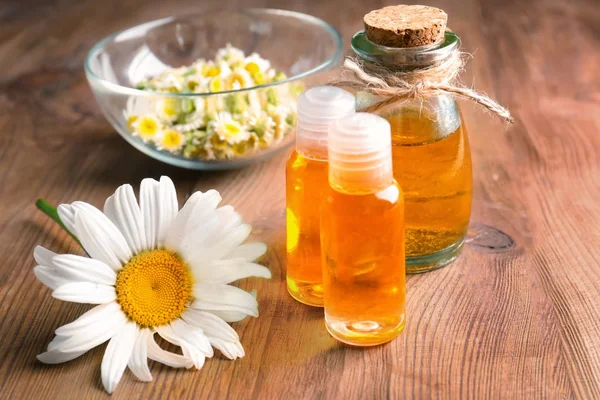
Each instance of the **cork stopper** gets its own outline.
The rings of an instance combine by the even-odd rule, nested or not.
[[[418,5],[396,5],[372,11],[364,16],[365,33],[368,39],[372,42],[383,46],[404,48],[421,46],[433,44],[443,39],[448,17],[443,10],[433,7]]]

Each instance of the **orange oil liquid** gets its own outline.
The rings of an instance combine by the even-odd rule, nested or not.
[[[292,297],[303,303],[314,306],[323,306],[322,270],[321,263],[319,210],[322,194],[328,186],[328,176],[327,161],[308,158],[294,151],[288,161],[286,169],[286,205],[287,223],[287,285],[288,291]]]
[[[377,193],[357,194],[340,192],[330,188],[323,202],[321,226],[326,328],[336,339],[349,344],[361,346],[377,345],[391,340],[401,332],[405,323],[405,279],[404,226],[403,222],[404,208],[402,192],[399,186],[395,183]]]
[[[462,124],[453,132],[441,137],[435,122],[415,111],[409,111],[384,117],[390,122],[392,130],[392,152],[394,177],[400,185],[404,194],[405,205],[406,251],[407,257],[419,257],[442,251],[454,245],[461,245],[467,231],[470,217],[472,196],[472,177],[471,160],[467,135]],[[420,272],[411,270],[410,265],[407,272]]]

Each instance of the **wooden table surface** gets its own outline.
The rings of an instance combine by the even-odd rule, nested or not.
[[[119,184],[130,183],[137,187],[142,178],[170,175],[178,188],[181,203],[194,191],[215,188],[254,226],[253,237],[269,244],[265,262],[274,274],[270,281],[251,280],[242,284],[243,289],[257,288],[261,317],[234,324],[246,351],[246,358],[233,362],[217,356],[207,361],[202,370],[176,370],[151,362],[154,381],[145,385],[126,372],[113,397],[120,399],[149,398],[329,398],[352,399],[401,398],[557,398],[600,398],[600,6],[596,0],[545,1],[539,0],[434,0],[427,2],[449,12],[449,25],[463,37],[463,47],[474,54],[464,77],[511,109],[517,123],[509,129],[470,104],[463,104],[473,150],[474,194],[471,240],[458,260],[442,270],[408,278],[407,326],[403,334],[390,344],[368,349],[350,348],[335,342],[325,331],[321,310],[306,307],[290,299],[285,288],[284,154],[266,162],[240,170],[220,173],[200,173],[167,166],[142,155],[119,137],[100,113],[87,84],[81,64],[93,43],[112,32],[150,19],[217,7],[233,9],[240,5],[291,9],[319,16],[339,28],[346,40],[361,27],[362,14],[385,4],[379,1],[200,1],[106,0],[55,1],[3,0],[0,8],[0,397],[10,399],[65,399],[106,398],[99,376],[104,345],[67,364],[49,366],[38,363],[35,356],[44,351],[57,327],[74,319],[89,307],[56,301],[34,276],[33,247],[39,244],[61,253],[82,252],[62,230],[33,207],[38,196],[55,203],[85,200],[100,207]]]

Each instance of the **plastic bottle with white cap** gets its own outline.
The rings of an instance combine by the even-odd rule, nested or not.
[[[393,178],[392,167],[390,123],[375,114],[356,113],[351,116],[335,121],[330,125],[328,144],[329,170],[329,188],[324,197],[321,212],[321,247],[323,263],[325,320],[328,331],[337,339],[343,342],[359,346],[377,345],[392,340],[403,330],[405,322],[405,291],[404,204],[402,191]]]
[[[328,187],[327,162],[327,143],[328,127],[331,121],[354,114],[355,106],[354,96],[341,89],[328,86],[319,86],[310,89],[298,97],[296,141],[296,149],[289,158],[286,169],[287,256],[287,288],[292,297],[303,303],[314,306],[323,306],[322,274],[320,244],[319,207],[323,191]]]

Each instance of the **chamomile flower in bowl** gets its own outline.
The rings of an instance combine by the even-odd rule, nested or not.
[[[92,48],[85,62],[86,75],[100,108],[121,136],[136,148],[156,159],[185,168],[206,170],[227,169],[243,166],[269,157],[293,143],[296,114],[296,98],[306,85],[320,83],[317,74],[336,65],[341,58],[342,42],[339,33],[325,22],[309,15],[289,11],[266,9],[249,9],[236,11],[193,14],[149,22],[109,36]]]

